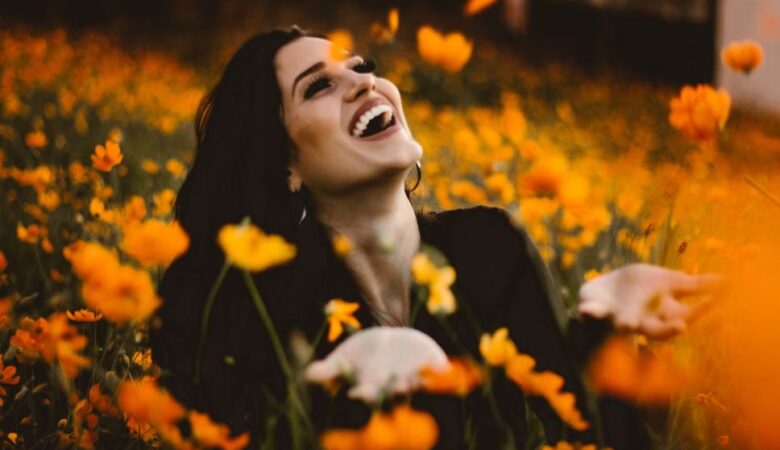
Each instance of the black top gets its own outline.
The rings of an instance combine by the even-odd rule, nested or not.
[[[531,355],[537,362],[537,370],[551,370],[565,378],[564,390],[575,394],[585,418],[592,422],[580,376],[582,363],[609,331],[605,322],[568,320],[566,338],[561,331],[562,308],[544,265],[524,231],[513,224],[505,210],[486,206],[435,213],[417,214],[421,240],[441,250],[458,274],[453,287],[459,310],[447,319],[470,355],[479,355],[478,345],[481,334],[505,327],[521,352]],[[161,382],[188,406],[209,412],[215,420],[225,422],[236,432],[251,430],[255,439],[265,433],[266,415],[274,411],[269,397],[284,398],[285,383],[268,338],[238,271],[229,271],[212,310],[200,388],[191,383],[203,302],[222,262],[218,256],[211,267],[196,269],[194,249],[170,266],[161,286],[163,305],[159,313],[163,326],[152,334],[154,358],[166,370]],[[377,324],[346,265],[332,250],[330,238],[323,225],[308,217],[291,239],[299,251],[293,263],[254,276],[282,340],[297,328],[311,341],[324,322],[323,307],[333,297],[362,303],[355,316],[365,328]],[[467,448],[462,440],[467,420],[475,430],[479,449],[499,449],[501,436],[479,389],[465,399],[465,404],[455,397],[415,394],[413,406],[432,412],[440,428],[439,450]],[[640,450],[649,447],[648,438],[636,409],[615,399],[600,399],[602,428],[608,444],[616,449]],[[311,388],[315,425],[320,429],[363,426],[371,411],[359,402],[346,399],[343,393],[333,399],[318,387]],[[497,376],[495,390],[500,413],[511,426],[518,448],[526,447],[526,412],[522,391],[503,376]],[[563,424],[543,398],[530,397],[527,402],[543,423],[548,441],[594,441],[594,431],[563,430]],[[422,308],[413,326],[431,336],[450,355],[464,354],[463,347],[455,344],[435,318]],[[325,357],[338,343],[322,342],[317,350],[318,357]]]

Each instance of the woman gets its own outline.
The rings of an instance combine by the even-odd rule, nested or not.
[[[263,33],[247,41],[231,59],[220,81],[203,99],[196,118],[197,153],[191,170],[177,197],[176,216],[192,239],[189,251],[169,268],[160,289],[165,302],[159,313],[161,327],[153,332],[154,357],[165,371],[162,379],[177,398],[227,424],[236,432],[250,430],[256,443],[273,431],[264,429],[276,403],[284,397],[286,384],[240,275],[231,269],[219,290],[209,320],[202,365],[195,367],[204,300],[225,259],[214,240],[220,226],[248,217],[267,232],[280,234],[296,245],[298,253],[294,263],[264,272],[254,277],[282,339],[299,329],[312,341],[323,320],[322,306],[333,297],[360,302],[357,318],[366,327],[374,325],[414,326],[432,337],[449,355],[463,352],[426,311],[409,323],[412,284],[409,267],[422,242],[442,250],[459,275],[454,288],[461,309],[450,319],[453,328],[474,355],[480,332],[507,326],[521,351],[535,357],[539,369],[555,371],[566,379],[565,390],[576,393],[581,411],[587,411],[577,367],[610,327],[606,321],[585,318],[569,324],[571,345],[566,343],[557,322],[545,270],[527,237],[500,209],[480,207],[433,214],[414,214],[404,183],[422,156],[422,148],[413,138],[404,117],[399,91],[390,81],[374,76],[372,64],[355,55],[340,54],[326,38],[294,28]],[[669,314],[648,320],[635,310],[625,313],[613,300],[617,277],[605,277],[582,305],[595,316],[618,318],[618,324],[665,334],[681,327],[683,312],[672,296],[666,299]],[[606,420],[604,430],[608,443],[617,448],[642,449],[648,444],[635,410],[612,399],[601,403]],[[433,412],[442,431],[437,449],[461,449],[465,422],[454,399],[419,395],[415,405]],[[313,393],[316,428],[362,426],[371,411],[358,403]],[[496,386],[499,407],[512,426],[512,440],[523,448],[526,437],[523,393],[508,384]],[[479,448],[501,448],[505,436],[497,431],[483,399],[475,394],[466,399]],[[545,402],[532,398],[528,402],[543,422],[549,442],[560,440],[563,426]],[[354,248],[342,259],[333,252],[330,240],[337,234],[349,238]],[[569,440],[593,440],[592,434],[567,431]],[[318,357],[328,354],[336,345],[323,343],[316,350]],[[671,292],[671,279],[661,272],[661,283]],[[285,448],[284,431],[276,448]],[[649,292],[639,287],[636,298]],[[476,317],[479,328],[466,317]]]

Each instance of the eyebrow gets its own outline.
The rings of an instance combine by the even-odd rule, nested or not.
[[[314,64],[300,73],[295,79],[293,84],[292,93],[293,97],[295,94],[295,90],[298,83],[301,79],[307,76],[324,68],[325,63],[321,61]]]

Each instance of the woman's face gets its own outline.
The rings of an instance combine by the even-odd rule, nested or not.
[[[281,48],[275,56],[276,73],[282,96],[283,122],[295,147],[293,160],[290,164],[290,184],[292,190],[303,182],[313,193],[336,194],[353,188],[387,179],[402,179],[422,156],[421,146],[412,137],[402,111],[400,93],[394,84],[387,80],[373,75],[371,65],[358,56],[345,54],[346,59],[338,60],[331,56],[331,42],[321,38],[303,37]]]

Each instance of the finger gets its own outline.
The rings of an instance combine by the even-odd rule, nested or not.
[[[642,320],[638,331],[654,339],[667,339],[685,330],[686,326],[684,320],[680,319],[665,320],[657,316],[653,315],[646,317]]]
[[[671,277],[670,292],[677,298],[709,292],[714,290],[721,285],[723,280],[721,276],[715,274],[695,275],[690,275],[678,272],[672,272]]]
[[[307,381],[317,383],[325,383],[338,377],[344,373],[348,372],[347,364],[339,357],[329,357],[323,360],[313,362],[307,366],[304,373],[304,377]]]
[[[684,320],[690,315],[691,306],[679,302],[673,297],[669,295],[664,295],[658,310],[658,315],[667,320],[676,319]]]

